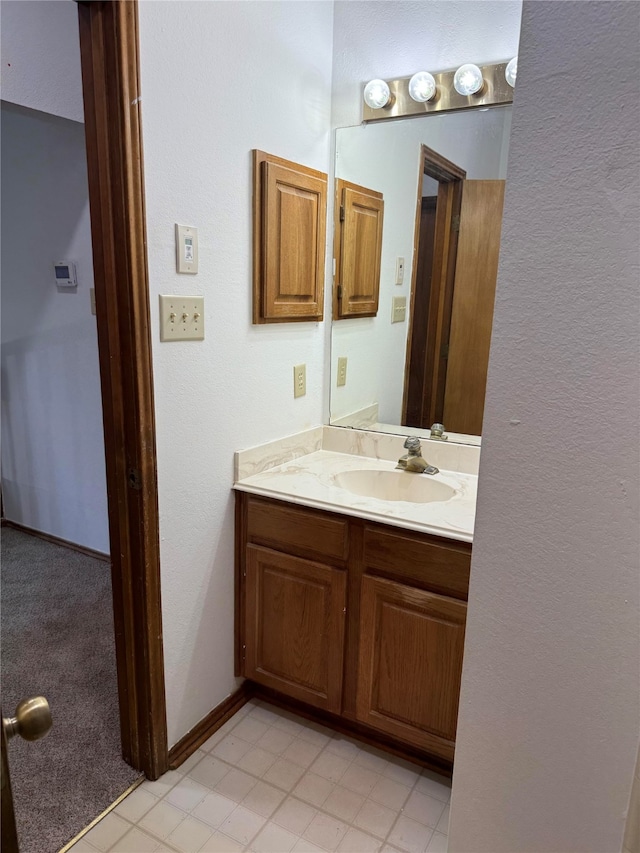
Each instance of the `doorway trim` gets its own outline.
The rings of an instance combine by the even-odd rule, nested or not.
[[[466,171],[427,146],[422,144],[420,154],[414,237],[414,245],[410,303],[410,325],[407,340],[401,424],[427,428],[440,419],[444,401],[448,348],[462,189]],[[428,175],[439,182],[437,197],[430,293],[426,310],[421,311],[422,318],[426,312],[426,324],[413,322],[416,318],[420,237],[423,175]]]
[[[79,0],[78,7],[90,206],[108,497],[115,636],[123,759],[153,780],[168,769],[167,730],[163,656],[155,431],[140,105],[137,0]]]

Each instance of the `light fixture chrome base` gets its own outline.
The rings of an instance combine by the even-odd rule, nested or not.
[[[437,87],[436,94],[432,100],[425,102],[416,102],[409,95],[408,84],[411,77],[405,77],[394,80],[387,80],[391,95],[390,104],[380,109],[373,109],[363,102],[363,122],[377,121],[453,111],[463,109],[485,108],[493,106],[512,104],[514,89],[505,80],[505,71],[507,62],[500,63],[479,66],[483,74],[484,86],[478,94],[466,96],[461,95],[454,89],[453,80],[456,69],[433,74]]]

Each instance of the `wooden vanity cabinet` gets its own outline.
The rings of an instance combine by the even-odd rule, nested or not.
[[[471,545],[237,492],[237,573],[238,673],[282,695],[337,716],[373,741],[410,747],[448,766],[453,759],[464,641]]]

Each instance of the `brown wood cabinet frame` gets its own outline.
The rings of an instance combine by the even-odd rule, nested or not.
[[[87,158],[106,462],[116,653],[123,758],[153,780],[167,770],[168,762],[161,609],[155,434],[140,108],[137,0],[82,0],[78,4]]]

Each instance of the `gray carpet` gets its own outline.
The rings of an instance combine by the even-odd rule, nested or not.
[[[110,564],[9,528],[1,528],[2,576],[2,704],[5,715],[12,713],[20,699],[41,694],[49,700],[55,724],[44,740],[28,743],[17,737],[10,742],[9,758],[21,853],[55,853],[122,793],[140,775],[121,759],[111,592]]]

